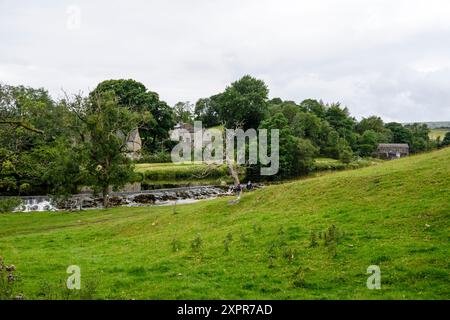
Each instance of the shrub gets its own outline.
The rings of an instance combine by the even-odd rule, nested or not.
[[[139,160],[135,161],[138,163],[165,163],[172,162],[171,156],[170,152],[166,152],[162,151],[164,152],[159,152],[151,154],[144,153]]]
[[[241,231],[240,238],[241,243],[245,246],[247,246],[250,241],[250,238],[249,237],[245,232]]]
[[[300,267],[293,273],[292,278],[292,284],[294,288],[304,288],[306,285],[305,277],[305,273],[304,270]]]
[[[13,265],[9,265],[4,264],[3,258],[0,256],[0,300],[8,300],[13,299],[14,285],[17,280],[17,276],[13,274],[16,270],[16,267]],[[19,295],[14,298],[19,299],[23,299],[22,295]]]
[[[344,148],[339,154],[339,158],[343,163],[348,164],[352,161],[353,155],[352,150],[349,148]]]
[[[308,246],[312,247],[316,247],[318,244],[317,240],[317,236],[316,236],[315,232],[311,232],[310,237],[310,245]]]
[[[22,200],[19,198],[7,198],[3,199],[0,199],[0,213],[4,213],[11,212],[22,204]]]
[[[191,243],[191,247],[193,251],[199,251],[201,249],[202,243],[203,242],[200,234],[197,234],[195,238],[193,239]]]
[[[331,257],[335,257],[337,253],[337,244],[343,233],[340,232],[335,225],[331,225],[325,233],[324,236],[324,244],[327,248],[328,252]]]
[[[273,268],[275,267],[274,262],[277,256],[276,251],[276,244],[272,242],[269,247],[267,254],[267,255],[269,262],[269,268]]]
[[[333,243],[337,243],[341,235],[341,233],[337,228],[335,225],[331,225],[327,230],[324,235],[324,244],[327,246]]]
[[[228,233],[224,241],[224,249],[225,253],[228,253],[229,251],[229,247],[231,243],[232,239],[232,234],[230,233]]]

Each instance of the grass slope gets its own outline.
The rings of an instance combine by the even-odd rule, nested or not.
[[[319,177],[272,186],[244,195],[240,204],[230,206],[224,198],[190,205],[177,206],[175,215],[172,207],[120,208],[79,213],[52,213],[8,214],[0,216],[0,255],[9,263],[15,263],[21,278],[15,290],[30,298],[61,297],[58,291],[67,277],[66,268],[73,264],[81,266],[82,287],[96,282],[96,290],[90,290],[94,298],[149,298],[153,299],[184,298],[251,299],[255,298],[292,299],[379,299],[450,299],[449,261],[450,179],[450,147],[439,151],[388,162],[372,167],[330,174]],[[318,246],[311,247],[310,234],[326,230],[334,224],[341,235],[336,245],[325,246],[322,239],[317,238]],[[367,267],[374,264],[381,267],[381,290],[366,289]]]
[[[435,140],[439,137],[441,141],[444,139],[446,133],[450,131],[450,129],[431,129],[429,135],[431,139]]]

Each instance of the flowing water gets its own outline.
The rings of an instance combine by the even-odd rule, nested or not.
[[[48,197],[43,197],[37,196],[39,197],[30,197],[22,198],[22,202],[23,202],[19,207],[14,210],[14,212],[23,212],[44,211],[57,211],[58,209],[53,205]]]
[[[128,207],[155,205],[157,206],[166,205],[174,205],[192,203],[202,200],[213,199],[223,196],[231,195],[231,191],[226,188],[213,186],[195,186],[193,187],[187,187],[167,189],[151,190],[147,190],[136,192],[124,192],[112,193],[110,197],[110,202],[112,206],[130,206]],[[29,212],[48,211],[69,210],[102,208],[102,199],[87,193],[74,195],[68,199],[57,204],[47,196],[22,197],[22,204],[13,211],[15,212]]]

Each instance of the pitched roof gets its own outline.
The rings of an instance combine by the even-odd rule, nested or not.
[[[184,129],[191,133],[195,132],[194,131],[194,126],[192,124],[188,123],[179,122],[181,123],[177,123],[174,127],[174,130],[180,129]]]
[[[409,145],[407,144],[396,144],[394,143],[390,144],[384,143],[380,143],[382,144],[378,144],[378,148],[409,148]]]

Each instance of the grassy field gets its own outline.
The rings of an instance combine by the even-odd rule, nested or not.
[[[266,188],[245,194],[239,204],[229,206],[226,198],[177,206],[176,211],[171,207],[114,208],[114,209],[77,212],[4,214],[0,216],[0,254],[8,264],[15,264],[20,278],[14,291],[24,293],[26,299],[66,298],[66,291],[62,289],[68,265],[81,266],[82,297],[105,299],[258,299],[450,299],[450,147],[434,152],[392,161],[357,170],[343,171]],[[366,269],[371,265],[378,265],[381,270],[381,290],[368,290]],[[77,299],[78,293],[68,297]]]
[[[208,166],[202,163],[197,163],[192,163],[185,164],[163,163],[150,163],[136,164],[135,171],[142,175],[142,181],[144,185],[167,185],[174,184],[182,186],[182,185],[199,184],[215,184],[220,185],[222,181],[231,182],[226,165],[216,166]],[[245,175],[243,170],[241,176]]]
[[[431,129],[429,135],[431,139],[436,140],[439,136],[441,140],[445,137],[445,135],[450,129]]]
[[[369,158],[365,159],[355,160],[349,163],[343,163],[342,161],[330,158],[316,158],[314,164],[313,172],[314,171],[318,172],[323,171],[334,171],[350,169],[356,169],[370,166],[378,164],[384,161],[379,159],[373,158]]]

